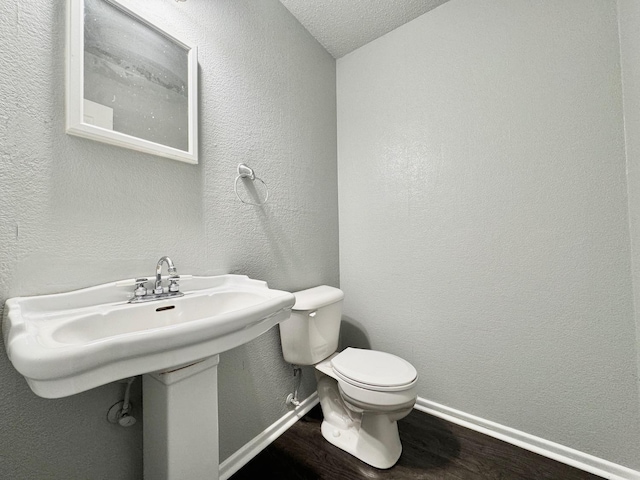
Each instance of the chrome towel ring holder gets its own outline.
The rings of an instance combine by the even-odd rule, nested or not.
[[[265,204],[269,197],[269,191],[267,186],[265,182],[261,179],[255,175],[254,170],[249,167],[245,164],[239,164],[237,168],[237,172],[238,174],[234,182],[234,191],[237,197],[241,202],[245,204],[257,206],[261,206]],[[266,193],[264,199],[260,202],[254,202],[246,201],[242,199],[238,192],[238,183],[240,179],[247,179],[253,182],[257,181],[261,182],[264,186]]]

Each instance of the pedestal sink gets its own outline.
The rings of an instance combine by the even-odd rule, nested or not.
[[[267,283],[240,275],[221,275],[205,277],[181,277],[181,289],[185,296],[142,303],[127,303],[132,295],[133,279],[110,283],[65,293],[9,299],[5,305],[2,328],[7,353],[16,370],[24,376],[32,390],[41,397],[56,398],[74,394],[124,378],[143,374],[145,429],[145,479],[218,479],[217,384],[218,354],[252,340],[289,317],[295,299],[292,293],[268,288]]]

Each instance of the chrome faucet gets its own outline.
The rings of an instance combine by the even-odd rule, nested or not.
[[[156,268],[156,274],[155,287],[153,291],[154,294],[163,294],[163,289],[161,284],[162,280],[162,267],[163,263],[166,263],[168,267],[169,279],[171,284],[172,279],[177,282],[178,278],[177,271],[171,259],[167,256],[163,256],[157,263]],[[171,291],[171,288],[168,289]]]
[[[179,283],[180,277],[177,273],[177,270],[172,261],[168,256],[164,256],[157,261],[156,270],[156,275],[154,289],[149,293],[144,283],[149,280],[146,278],[139,278],[135,280],[136,286],[133,297],[129,301],[129,303],[137,303],[149,301],[183,296],[183,293],[179,291]],[[166,292],[162,286],[162,267],[165,262],[167,264],[169,276],[168,278],[169,284]]]

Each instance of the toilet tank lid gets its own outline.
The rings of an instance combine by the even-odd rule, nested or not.
[[[314,310],[340,301],[344,298],[344,294],[340,289],[326,285],[322,285],[293,293],[296,301],[291,310],[300,311]]]

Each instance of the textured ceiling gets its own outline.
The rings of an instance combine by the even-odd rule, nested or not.
[[[352,51],[442,4],[449,0],[292,0],[279,0],[298,20],[325,48],[335,58],[339,58]]]

